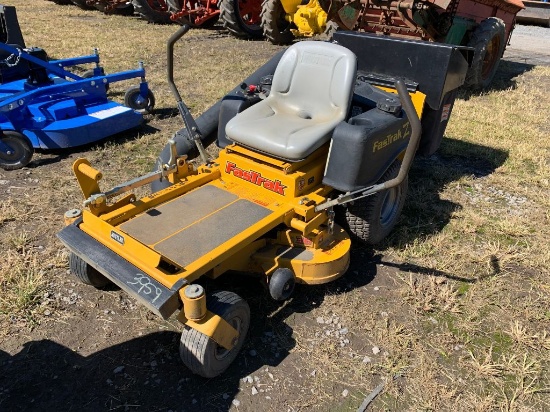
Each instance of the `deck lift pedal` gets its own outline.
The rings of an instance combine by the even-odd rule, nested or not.
[[[9,170],[22,168],[30,162],[34,149],[45,150],[70,148],[94,142],[135,127],[143,123],[143,114],[151,112],[154,105],[154,97],[145,79],[145,71],[141,62],[138,69],[105,75],[97,50],[91,55],[59,60],[49,60],[44,50],[37,48],[25,48],[14,7],[0,5],[0,167]],[[107,99],[107,91],[110,84],[140,77],[140,84],[129,88],[125,95],[125,106]],[[65,69],[66,68],[93,63],[94,68],[79,75]]]
[[[266,286],[272,298],[282,302],[292,295],[295,283],[322,284],[343,276],[349,264],[351,240],[375,243],[388,234],[397,223],[406,195],[407,174],[422,139],[437,141],[424,146],[436,150],[452,107],[448,95],[463,83],[468,66],[461,47],[343,32],[334,35],[338,44],[314,41],[296,43],[264,66],[259,84],[249,84],[233,90],[215,105],[219,117],[209,116],[215,124],[207,125],[204,117],[193,120],[173,82],[173,45],[189,30],[186,24],[168,40],[168,80],[187,130],[187,140],[196,145],[203,162],[198,168],[191,165],[177,147],[181,134],[169,142],[170,156],[160,162],[158,170],[103,192],[98,184],[103,175],[82,158],[72,166],[84,196],[84,210],[72,209],[65,214],[66,226],[57,236],[68,249],[71,272],[84,283],[101,288],[113,282],[165,320],[174,314],[183,325],[179,354],[190,371],[205,377],[216,377],[232,363],[244,342],[250,322],[250,306],[233,291],[211,291],[205,279],[214,279],[227,272],[238,271],[257,276]],[[218,146],[223,147],[216,159],[209,159],[202,146],[202,130],[218,131]],[[170,185],[138,200],[131,191],[135,188],[161,179]],[[422,134],[420,118],[429,113],[438,127],[428,128],[429,134]]]

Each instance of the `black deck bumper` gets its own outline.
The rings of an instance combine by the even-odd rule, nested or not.
[[[174,288],[170,289],[155,280],[99,242],[78,228],[76,224],[71,224],[59,232],[57,236],[68,249],[144,305],[150,310],[165,319],[179,309],[178,289],[183,286],[182,282],[177,282]]]

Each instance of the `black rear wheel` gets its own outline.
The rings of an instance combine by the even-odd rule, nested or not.
[[[261,19],[261,23],[264,32],[264,36],[273,44],[290,44],[294,39],[294,35],[291,30],[292,24],[285,19],[286,13],[282,6],[280,0],[264,0],[262,4]]]
[[[408,185],[408,176],[404,181],[399,185],[390,189],[382,191],[374,195],[361,199],[342,207],[336,209],[336,217],[338,224],[348,231],[353,239],[358,240],[370,245],[374,245],[381,242],[394,228],[398,220],[402,210],[406,196]],[[379,181],[379,183],[387,181],[396,177],[399,171],[401,163],[396,161],[385,173]]]
[[[0,167],[6,170],[13,170],[25,167],[31,160],[33,153],[33,149],[32,145],[26,136],[15,131],[0,131],[0,142],[7,148],[0,149]]]
[[[505,26],[503,21],[498,18],[492,17],[482,21],[474,31],[467,46],[474,47],[474,56],[470,67],[466,76],[465,84],[474,89],[483,89],[488,87],[492,81],[498,68],[499,63],[505,47]]]
[[[261,0],[221,0],[219,4],[220,12],[220,17],[224,27],[237,37],[242,38],[263,38],[263,29],[261,23]]]

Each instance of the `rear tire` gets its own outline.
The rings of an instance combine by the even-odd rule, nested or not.
[[[219,291],[207,296],[207,309],[220,316],[239,331],[239,336],[236,345],[230,350],[225,349],[207,336],[200,332],[185,325],[181,337],[179,350],[182,361],[193,373],[206,378],[213,378],[224,372],[234,360],[242,347],[250,324],[250,310],[248,304],[236,294],[228,291]]]
[[[282,45],[291,43],[294,39],[294,34],[290,31],[292,24],[285,20],[286,13],[282,6],[280,0],[264,0],[262,4],[261,19],[261,23],[264,32],[264,36],[273,44]]]
[[[0,150],[0,167],[6,170],[14,170],[24,168],[30,161],[33,154],[33,149],[32,145],[26,136],[15,131],[0,131],[0,140],[3,144],[8,145],[11,149],[10,153],[6,153]]]
[[[69,264],[70,270],[82,283],[93,286],[97,288],[102,288],[110,284],[112,282],[95,269],[88,264],[82,259],[78,256],[71,252],[69,256]]]
[[[220,12],[220,18],[225,28],[237,37],[242,38],[259,39],[263,37],[263,29],[261,23],[261,0],[221,0],[219,4]]]
[[[349,232],[353,239],[358,240],[369,245],[374,245],[380,243],[394,228],[398,220],[402,210],[406,196],[408,185],[408,175],[401,184],[395,187],[356,201],[344,208],[341,207],[336,209],[338,223]],[[385,173],[380,180],[379,183],[387,181],[396,177],[399,171],[401,163],[396,160]]]
[[[135,12],[139,14],[141,18],[151,23],[158,24],[171,24],[172,22],[170,19],[170,14],[164,0],[132,0]]]
[[[465,85],[473,89],[485,89],[491,84],[496,72],[506,44],[505,35],[505,24],[500,18],[491,17],[482,21],[474,31],[467,46],[475,48],[471,66],[468,71],[466,76]]]

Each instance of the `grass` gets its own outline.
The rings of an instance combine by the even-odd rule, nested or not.
[[[371,406],[374,411],[400,410],[521,411],[550,409],[550,330],[550,289],[548,279],[550,271],[550,181],[548,123],[550,67],[536,67],[511,81],[509,77],[499,78],[493,89],[485,93],[459,95],[440,151],[429,159],[418,159],[411,172],[409,195],[400,225],[383,245],[371,252],[355,251],[356,267],[367,267],[378,258],[378,274],[372,284],[364,284],[362,268],[330,286],[314,289],[311,296],[322,296],[319,305],[283,319],[293,329],[291,338],[285,328],[276,331],[282,344],[289,347],[296,378],[281,385],[295,409],[353,410],[380,381],[389,380],[384,391]],[[99,46],[107,72],[129,69],[144,59],[150,83],[156,94],[159,112],[148,119],[150,128],[82,151],[105,176],[105,188],[148,171],[169,135],[181,127],[164,76],[164,40],[175,30],[173,26],[150,26],[139,20],[82,11],[74,7],[60,7],[51,2],[14,0],[27,43],[45,48],[53,59],[87,54]],[[10,181],[0,193],[0,287],[0,324],[36,325],[42,321],[41,295],[54,288],[66,271],[66,256],[53,234],[62,227],[63,211],[78,206],[82,198],[68,167],[77,155],[37,155],[41,166],[18,172],[0,172],[0,180]],[[192,30],[178,46],[176,80],[194,114],[201,113],[279,49],[266,43],[239,41],[212,31]],[[349,345],[342,347],[336,334],[326,337],[327,326],[316,325],[316,317],[337,318],[340,326],[349,328]],[[112,87],[115,99],[121,99],[125,84]],[[343,389],[349,389],[349,397],[338,401]],[[505,63],[500,73],[507,74]]]

